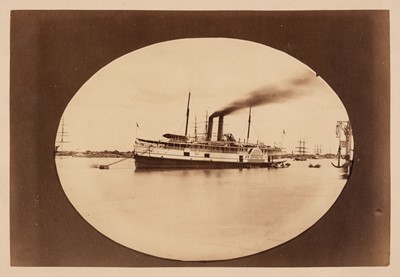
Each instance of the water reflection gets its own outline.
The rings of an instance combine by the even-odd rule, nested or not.
[[[275,169],[259,168],[245,169],[135,170],[134,161],[130,160],[117,164],[108,170],[101,170],[88,166],[94,162],[102,165],[113,161],[95,161],[82,158],[56,160],[58,172],[64,191],[79,213],[100,232],[119,243],[139,251],[159,257],[182,260],[219,260],[239,257],[256,253],[278,245],[298,235],[315,223],[331,206],[339,195],[345,183],[341,178],[342,170],[330,166],[330,160],[319,161],[323,166],[317,169],[310,169],[307,162],[295,162],[288,168]]]

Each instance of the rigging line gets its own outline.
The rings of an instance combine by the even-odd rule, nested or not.
[[[256,139],[259,141],[260,141],[260,137],[257,131],[253,122],[249,123],[251,124],[252,130],[255,134],[256,135]]]
[[[166,124],[165,130],[163,126],[162,130],[163,134],[166,132],[168,132],[178,134],[184,134],[184,130],[186,119],[186,117],[183,117],[178,120],[172,121],[171,120],[171,124],[167,125]]]

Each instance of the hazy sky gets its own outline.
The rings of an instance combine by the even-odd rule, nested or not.
[[[262,141],[270,145],[280,145],[282,141],[288,152],[295,151],[299,139],[305,139],[310,152],[314,152],[316,144],[320,144],[324,152],[336,152],[338,141],[335,135],[336,120],[348,120],[348,116],[342,103],[333,90],[308,67],[285,53],[263,45],[247,41],[221,38],[202,38],[169,41],[152,45],[127,54],[112,62],[100,70],[80,88],[64,112],[65,129],[68,133],[68,143],[63,146],[63,150],[132,150],[136,134],[141,138],[161,140],[163,133],[184,134],[188,91],[191,91],[189,133],[194,135],[194,123],[197,116],[198,133],[203,132],[206,113],[211,114],[239,100],[243,100],[252,95],[264,96],[273,91],[272,100],[252,108],[252,120],[250,141]],[[224,133],[232,133],[236,139],[245,139],[247,132],[248,108],[233,112],[225,117]],[[214,122],[214,132],[216,132],[217,118]],[[136,129],[136,122],[140,127]]]

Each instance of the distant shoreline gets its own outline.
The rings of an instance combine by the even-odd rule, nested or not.
[[[130,158],[134,156],[134,151],[120,151],[116,150],[112,151],[107,150],[101,151],[94,151],[88,150],[84,152],[76,151],[59,151],[55,152],[55,156],[68,156],[75,157],[96,158]],[[333,159],[337,158],[337,154],[328,153],[326,154],[322,154],[318,155],[312,154],[306,154],[303,156],[307,159]],[[284,154],[283,157],[293,159],[297,157],[301,157],[301,155],[295,154]]]
[[[112,151],[104,150],[106,151],[92,151],[88,150],[84,152],[74,151],[57,151],[55,152],[55,156],[70,156],[75,157],[96,158],[128,158],[132,157],[133,159],[134,152],[132,151],[120,151],[116,150]]]

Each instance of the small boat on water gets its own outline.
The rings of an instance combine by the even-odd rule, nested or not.
[[[150,140],[137,138],[135,142],[134,156],[136,169],[163,169],[186,168],[265,168],[278,166],[285,167],[286,160],[282,156],[282,148],[279,147],[266,145],[262,142],[250,143],[249,139],[251,108],[249,114],[249,124],[247,137],[246,141],[237,141],[232,134],[223,132],[224,118],[224,114],[215,113],[211,115],[206,123],[206,128],[205,136],[201,138],[197,137],[193,138],[187,135],[189,112],[190,93],[189,95],[185,135],[179,135],[167,133],[163,135],[164,140]],[[217,140],[212,140],[213,128],[213,121],[217,116],[219,120],[218,123]]]
[[[273,167],[276,168],[286,168],[290,166],[292,164],[288,163],[277,163],[276,165],[275,163]]]
[[[316,165],[310,164],[309,163],[309,168],[319,168],[322,166],[319,164],[314,164]]]
[[[305,161],[308,159],[305,157],[295,157],[294,160],[297,161]]]

